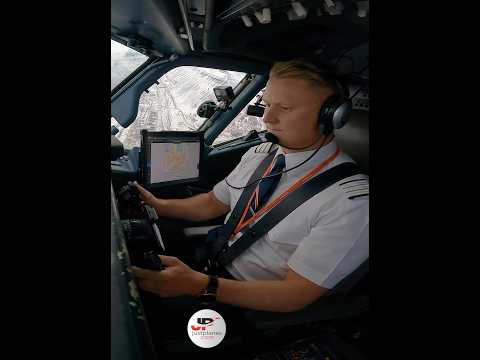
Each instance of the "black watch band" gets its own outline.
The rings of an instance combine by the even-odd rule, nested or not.
[[[211,302],[216,300],[216,296],[218,287],[218,280],[217,276],[211,275],[209,275],[209,281],[207,286],[204,290],[202,294],[200,296],[201,301],[204,302]]]

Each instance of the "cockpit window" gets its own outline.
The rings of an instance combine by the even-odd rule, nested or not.
[[[230,123],[214,141],[212,145],[219,145],[225,142],[247,135],[250,131],[255,130],[259,132],[267,129],[261,117],[252,116],[247,114],[248,106],[260,103],[260,104],[264,104],[262,97],[265,89],[262,89],[244,108]]]
[[[148,59],[148,57],[128,47],[113,40],[111,40],[111,90],[113,90],[116,86],[133,72],[143,63]]]
[[[191,66],[180,66],[171,70],[158,79],[158,84],[153,85],[141,95],[136,119],[131,125],[124,129],[120,129],[117,136],[126,148],[140,146],[140,133],[143,128],[152,131],[174,130],[179,131],[194,131],[199,129],[206,119],[197,115],[197,110],[200,104],[207,100],[217,101],[212,88],[219,86],[230,86],[234,89],[244,77],[246,73]]]

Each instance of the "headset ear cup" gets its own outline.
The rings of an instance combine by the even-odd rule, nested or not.
[[[328,98],[322,106],[319,117],[319,127],[322,133],[326,135],[332,133],[334,129],[340,129],[347,123],[352,111],[352,103],[350,99],[345,100],[341,96],[333,95],[329,98]]]
[[[332,124],[334,129],[339,129],[343,127],[348,121],[352,111],[352,103],[350,99],[339,102],[336,106],[336,108],[332,117]]]
[[[318,122],[319,122],[319,127],[321,131],[325,136],[333,132],[334,127],[333,124],[333,116],[335,112],[336,108],[336,104],[337,104],[341,96],[334,94],[327,98],[323,104],[320,110]]]

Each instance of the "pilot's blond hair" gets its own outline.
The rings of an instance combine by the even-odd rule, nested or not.
[[[297,58],[286,61],[278,61],[273,64],[269,76],[272,78],[282,79],[287,78],[298,78],[306,80],[312,84],[321,87],[327,87],[335,93],[343,92],[342,90],[337,82],[330,77],[326,76],[326,72],[310,62],[301,58]]]

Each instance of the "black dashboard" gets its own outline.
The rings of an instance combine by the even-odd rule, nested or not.
[[[122,227],[117,205],[117,201],[112,185],[111,188],[111,251],[110,255],[111,271],[111,290],[110,303],[111,335],[111,357],[118,360],[149,359],[156,359],[155,352],[152,342],[143,306],[135,280],[126,269],[133,263],[127,246],[127,242]]]
[[[125,154],[111,161],[111,166],[112,180],[118,182],[122,182],[132,181],[137,179],[139,174],[139,159],[140,147],[134,147],[126,152]]]

